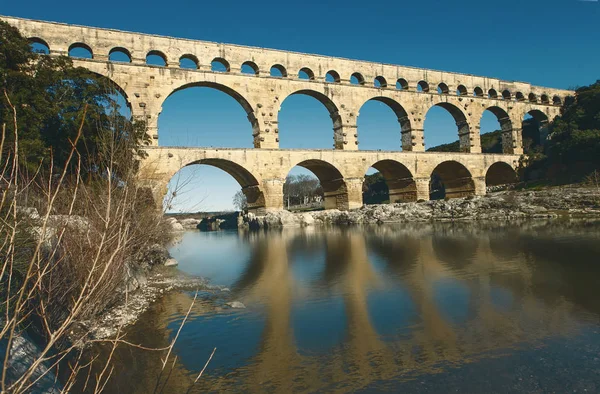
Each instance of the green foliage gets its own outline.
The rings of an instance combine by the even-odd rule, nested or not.
[[[3,146],[9,147],[14,139],[15,123],[13,117],[13,105],[16,112],[19,143],[20,164],[29,171],[36,171],[41,164],[43,170],[48,170],[51,159],[55,170],[62,170],[73,142],[76,138],[83,120],[82,133],[77,147],[81,157],[83,174],[98,170],[98,163],[104,160],[101,155],[103,145],[116,143],[122,147],[121,170],[127,170],[131,165],[131,161],[139,153],[136,148],[145,137],[144,124],[135,124],[121,115],[116,101],[117,89],[109,80],[83,68],[74,67],[70,59],[65,57],[52,57],[33,52],[27,39],[21,36],[17,29],[0,20],[0,125],[6,124],[7,143]],[[85,110],[85,119],[82,119]]]
[[[363,200],[364,204],[380,204],[384,203],[389,202],[389,190],[386,182],[384,178],[380,172],[375,173],[370,175],[365,175],[365,180],[363,184]]]
[[[595,82],[597,83],[577,89],[575,97],[565,101],[562,111],[562,115],[554,119],[549,128],[549,139],[544,150],[525,152],[529,154],[527,165],[522,172],[526,180],[537,179],[544,179],[552,183],[561,183],[580,182],[589,174],[600,169],[600,81]]]
[[[481,134],[481,145],[483,153],[502,153],[502,130],[497,130],[492,132]],[[444,144],[427,149],[427,151],[434,152],[460,152],[460,144],[458,140],[451,143]]]

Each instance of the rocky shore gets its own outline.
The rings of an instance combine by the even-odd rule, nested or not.
[[[264,216],[245,215],[242,227],[250,229],[335,225],[399,223],[406,222],[509,220],[537,218],[578,217],[600,217],[600,189],[570,186],[568,187],[557,187],[528,191],[503,191],[490,193],[485,196],[420,202],[377,205],[368,205],[352,211],[331,210],[296,213],[285,211],[271,212]]]

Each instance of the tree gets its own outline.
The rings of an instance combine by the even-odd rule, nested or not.
[[[248,206],[246,195],[244,194],[242,190],[240,190],[236,192],[236,193],[233,197],[233,204],[235,208],[239,211],[243,211],[247,210]]]
[[[43,170],[49,170],[50,158],[54,167],[59,170],[63,168],[71,148],[71,142],[76,140],[84,112],[85,116],[77,148],[81,155],[81,169],[83,173],[98,171],[97,163],[105,144],[118,142],[122,149],[119,162],[115,169],[116,173],[130,170],[133,160],[142,154],[138,147],[147,139],[143,123],[133,123],[121,114],[116,99],[118,92],[116,86],[107,79],[83,68],[75,68],[68,57],[51,57],[33,52],[27,39],[22,36],[17,29],[0,20],[0,125],[5,124],[7,139],[3,149],[10,149],[14,133],[13,106],[18,113],[19,156],[21,165],[30,172],[36,171],[41,163]]]

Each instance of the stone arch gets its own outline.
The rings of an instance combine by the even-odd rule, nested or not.
[[[543,146],[547,140],[549,131],[548,127],[549,125],[549,118],[547,114],[538,109],[529,110],[525,115],[531,116],[531,119],[523,119],[522,128],[522,135],[523,147],[527,150],[532,147],[537,146]]]
[[[439,197],[456,198],[476,195],[475,194],[475,183],[470,171],[462,164],[453,160],[445,161],[435,167],[431,174],[432,180],[431,184],[432,198],[433,200],[436,196],[435,195],[436,187],[435,183],[438,178],[443,188],[443,196]]]
[[[461,152],[470,152],[471,150],[470,127],[467,118],[465,114],[460,108],[453,104],[448,102],[440,102],[433,105],[444,109],[450,113],[456,123],[458,129],[459,143]],[[426,113],[424,120],[424,122],[427,116]]]
[[[492,186],[511,184],[517,182],[517,173],[514,168],[510,165],[504,162],[496,162],[489,167],[486,172],[485,181],[487,187]]]
[[[463,85],[459,85],[456,92],[457,96],[465,96],[469,93],[468,92],[467,88]]]
[[[528,97],[529,102],[536,103],[537,103],[538,99],[537,100],[537,95],[533,92],[529,94]]]
[[[256,119],[253,107],[243,95],[236,90],[226,85],[218,83],[206,81],[201,82],[197,82],[185,84],[178,87],[173,90],[167,95],[164,97],[163,102],[176,92],[193,87],[206,87],[218,90],[230,96],[240,104],[246,113],[252,127],[252,134],[254,138],[254,147],[259,148],[261,143],[260,138],[260,132],[258,120]]]
[[[152,50],[148,52],[146,56],[146,64],[150,64],[148,62],[148,58],[151,56],[157,56],[162,59],[163,63],[161,66],[166,67],[168,66],[167,59],[166,55],[162,52],[157,50]]]
[[[349,198],[347,184],[341,172],[332,164],[326,161],[317,159],[310,159],[296,163],[289,168],[286,174],[295,166],[300,166],[310,171],[318,178],[324,193],[324,209],[335,209],[346,210],[351,208]]]
[[[330,70],[326,73],[325,80],[326,82],[333,83],[340,83],[341,81],[341,79],[339,73],[334,70]]]
[[[179,62],[179,67],[182,68],[193,68],[191,67],[186,67],[181,63],[186,61],[192,62],[194,66],[193,69],[198,69],[199,67],[199,60],[195,55],[191,54],[185,54],[180,57]]]
[[[30,44],[38,44],[43,46],[48,50],[48,54],[50,51],[50,47],[46,41],[39,37],[35,36],[33,37],[29,37],[28,40]]]
[[[402,78],[398,78],[396,84],[396,89],[399,90],[408,90],[409,86],[408,82],[406,79]]]
[[[438,84],[437,91],[440,94],[449,94],[449,89],[446,83],[441,82],[443,83]]]
[[[270,71],[270,75],[273,77],[285,78],[288,76],[286,68],[282,65],[280,64],[276,64],[271,67]]]
[[[473,93],[475,97],[483,97],[483,90],[478,86],[474,88],[474,92]]]
[[[314,98],[320,102],[327,110],[332,120],[334,136],[334,142],[343,141],[342,131],[343,124],[341,116],[338,107],[331,98],[320,92],[314,90],[306,89],[300,89],[302,90],[295,91],[291,93],[285,97],[281,98],[280,103],[278,110],[279,112],[281,109],[281,107],[287,98],[294,95],[305,95]]]
[[[211,62],[211,71],[216,72],[230,72],[231,68],[229,62],[225,59],[221,57],[215,57]]]
[[[518,101],[525,101],[525,98],[522,92],[518,91],[519,92],[516,92],[515,96],[515,100]]]
[[[393,110],[397,118],[400,125],[401,137],[401,146],[404,151],[411,151],[413,146],[412,135],[412,128],[409,115],[402,105],[393,99],[386,97],[377,96],[369,99],[361,105],[361,109],[369,100],[377,101],[386,104],[389,108]],[[360,117],[360,108],[358,117]]]
[[[379,171],[385,180],[389,191],[389,199],[390,203],[406,202],[417,201],[417,194],[416,183],[413,175],[409,169],[403,164],[395,160],[383,159],[385,160],[380,160],[370,166]]]
[[[81,49],[89,53],[89,58],[92,59],[94,58],[94,54],[91,47],[86,44],[82,42],[77,42],[72,44],[71,44],[68,49],[68,53],[70,57],[84,58],[86,57],[80,56],[73,56],[71,52],[72,50],[77,49]]]
[[[351,75],[350,80],[352,84],[363,85],[365,84],[365,80],[363,75],[361,73],[357,72],[356,72]]]
[[[510,91],[506,89],[502,93],[502,98],[505,100],[510,100],[512,99],[512,95]]]
[[[507,112],[503,109],[497,106],[490,106],[485,109],[495,115],[501,127],[502,133],[502,149],[503,153],[509,154],[513,152],[515,145],[518,141],[514,141],[513,130],[513,125]]]
[[[130,51],[123,47],[113,47],[109,52],[109,61],[117,62],[121,62],[121,60],[119,60],[111,59],[111,56],[119,54],[121,54],[127,57],[129,61],[124,61],[131,63],[132,61],[132,57]]]
[[[257,64],[251,61],[246,61],[242,64],[240,69],[242,73],[247,74],[252,74],[258,76],[259,74],[259,68]]]
[[[298,73],[298,77],[299,79],[306,79],[311,81],[315,79],[315,77],[314,73],[311,69],[307,67],[304,67],[300,69]],[[305,74],[307,76],[304,78],[303,77],[302,78],[301,73]]]
[[[374,81],[374,86],[377,87],[383,88],[387,87],[387,83],[386,79],[382,76],[377,76]]]
[[[560,96],[555,95],[553,98],[553,105],[562,105],[562,101],[560,97]]]
[[[540,98],[541,102],[544,104],[549,104],[549,98],[547,94],[542,94]]]
[[[489,89],[488,94],[488,98],[492,99],[496,99],[498,98],[498,94],[496,90],[492,88],[493,89]]]
[[[190,162],[184,166],[199,164],[209,165],[220,169],[232,176],[240,185],[248,203],[248,211],[259,214],[264,214],[265,206],[265,197],[259,181],[248,169],[241,165],[229,160],[217,158],[208,158]]]
[[[106,80],[111,86],[113,88],[119,92],[122,95],[126,102],[127,107],[131,110],[132,109],[132,105],[130,99],[130,98],[126,92],[115,80],[108,76],[103,74],[97,73],[93,71],[89,70],[86,70],[91,73],[99,76]]]
[[[426,93],[429,92],[429,85],[427,81],[422,80],[417,83],[417,91],[420,92]]]

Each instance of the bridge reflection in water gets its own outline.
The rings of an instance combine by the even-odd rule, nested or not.
[[[599,268],[591,263],[600,253],[600,226],[568,230],[540,225],[525,229],[510,227],[499,231],[455,225],[421,226],[292,231],[244,234],[187,234],[178,251],[183,269],[203,271],[203,255],[184,257],[193,243],[199,250],[211,244],[225,253],[216,265],[239,265],[231,284],[231,297],[243,301],[249,308],[245,310],[215,309],[213,300],[199,303],[180,337],[177,348],[179,373],[166,387],[183,385],[198,373],[214,345],[219,349],[206,373],[194,389],[200,391],[345,391],[377,388],[384,391],[397,390],[405,383],[462,368],[492,359],[512,360],[514,354],[540,347],[557,338],[576,338],[591,328],[598,330],[600,306],[597,290]],[[151,311],[158,336],[173,335],[191,300],[186,292],[168,297]],[[251,250],[247,260],[239,263],[227,261],[226,242]],[[134,328],[132,335],[143,342],[152,330],[145,326],[143,336]],[[464,382],[456,388],[463,392],[475,391]]]

